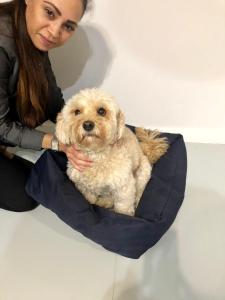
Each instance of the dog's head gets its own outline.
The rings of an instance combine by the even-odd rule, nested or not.
[[[102,149],[106,146],[114,143],[122,137],[124,128],[125,127],[123,114],[113,98],[102,91],[98,89],[86,89],[81,91],[69,100],[66,103],[60,114],[57,116],[56,135],[59,140],[60,141],[65,144],[75,144],[84,149],[95,150]]]

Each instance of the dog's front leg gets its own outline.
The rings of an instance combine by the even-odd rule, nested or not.
[[[133,216],[135,212],[135,208],[134,206],[135,202],[136,190],[135,181],[133,177],[129,177],[125,182],[126,182],[118,191],[115,198],[117,199],[114,202],[114,208],[115,212],[116,212],[128,215]]]
[[[143,156],[141,160],[140,165],[135,174],[136,186],[136,197],[135,206],[136,208],[141,198],[145,188],[151,176],[151,170],[152,168],[146,156]]]
[[[77,186],[77,187],[83,195],[88,202],[92,204],[96,204],[97,200],[97,196],[93,193],[92,193],[84,187],[82,186]]]
[[[90,193],[87,193],[87,191],[84,195],[84,196],[88,201],[88,202],[92,204],[96,204],[97,200],[97,198],[94,194]]]

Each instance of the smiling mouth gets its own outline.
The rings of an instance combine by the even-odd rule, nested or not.
[[[53,45],[56,43],[52,41],[51,41],[46,38],[41,34],[40,35],[41,39],[43,44],[46,45]]]

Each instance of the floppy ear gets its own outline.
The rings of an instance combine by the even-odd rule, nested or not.
[[[117,115],[117,140],[118,140],[122,137],[125,127],[125,120],[124,115],[120,109]]]
[[[70,144],[70,140],[69,127],[66,123],[61,112],[57,116],[55,132],[55,134],[57,138],[61,143],[69,145]]]

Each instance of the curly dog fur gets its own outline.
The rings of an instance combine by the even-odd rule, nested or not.
[[[91,203],[107,208],[111,208],[120,213],[130,215],[134,215],[137,206],[145,187],[151,176],[152,164],[156,161],[166,152],[168,145],[165,139],[159,137],[159,133],[154,131],[147,131],[140,128],[136,128],[137,136],[124,124],[124,116],[118,105],[113,98],[101,90],[97,89],[87,89],[81,91],[70,99],[66,104],[57,118],[56,131],[57,138],[64,144],[76,144],[79,149],[93,160],[93,166],[80,172],[74,168],[70,162],[68,162],[67,174],[87,200]]]

